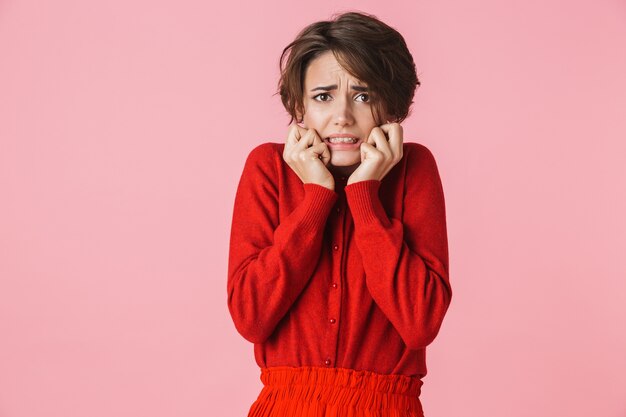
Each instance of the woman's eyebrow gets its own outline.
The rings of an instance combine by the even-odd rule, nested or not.
[[[311,90],[312,92],[318,90],[329,91],[333,90],[337,88],[336,84],[333,85],[316,87]],[[364,92],[368,92],[368,87],[361,86],[357,86],[353,85],[351,88],[356,91]]]

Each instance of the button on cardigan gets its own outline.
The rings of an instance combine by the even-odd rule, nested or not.
[[[427,147],[417,143],[403,142],[403,158],[380,180],[364,180],[347,185],[347,178],[335,174],[335,191],[314,183],[303,183],[282,158],[284,143],[267,142],[255,147],[247,157],[235,196],[230,239],[227,288],[227,305],[237,331],[254,345],[255,360],[260,367],[287,366],[309,366],[332,367],[422,377],[427,374],[425,350],[438,333],[452,296],[449,278],[447,233],[443,190],[435,159]]]

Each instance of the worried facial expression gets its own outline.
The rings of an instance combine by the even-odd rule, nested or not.
[[[304,106],[303,127],[309,129],[313,128],[328,146],[331,156],[330,165],[347,167],[360,164],[361,160],[360,151],[361,143],[366,142],[371,130],[377,125],[374,117],[367,86],[352,76],[342,68],[331,51],[326,51],[310,62],[305,73],[303,102]]]

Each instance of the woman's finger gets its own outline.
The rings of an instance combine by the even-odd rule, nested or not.
[[[300,128],[294,123],[292,123],[289,128],[286,143],[292,146],[296,144],[299,140],[301,136],[300,132],[298,128]]]
[[[393,155],[397,155],[399,160],[402,156],[403,150],[403,127],[398,123],[388,123],[380,126],[381,130],[387,135],[388,139],[388,144],[391,151]]]
[[[313,144],[316,137],[320,138],[319,137],[314,129],[305,129],[299,128],[305,131],[304,132],[302,136],[295,149],[299,151],[303,151],[305,150]]]
[[[316,157],[320,159],[326,165],[330,162],[330,152],[326,143],[325,143],[318,137],[316,137],[314,145],[308,149],[316,154]]]
[[[299,141],[301,136],[298,127],[295,123],[292,123],[288,130],[284,148],[283,153],[283,158],[287,161],[291,159],[291,154],[294,148]]]
[[[386,157],[390,158],[393,156],[389,145],[388,140],[384,132],[381,127],[374,127],[370,133],[367,143],[375,147],[379,151],[383,153]]]

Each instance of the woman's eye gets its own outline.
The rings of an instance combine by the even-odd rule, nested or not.
[[[321,93],[313,97],[314,100],[320,101],[324,102],[329,100],[326,99],[321,99],[321,97],[329,97],[329,94],[327,93]],[[358,97],[363,97],[366,99],[362,100],[360,101],[362,102],[368,102],[370,101],[369,94],[366,93],[362,93],[357,96]],[[320,98],[319,100],[317,99]]]
[[[326,93],[322,93],[318,94],[318,95],[313,98],[316,99],[321,96],[328,96],[328,94]],[[326,100],[320,100],[323,101],[328,101]]]

